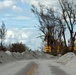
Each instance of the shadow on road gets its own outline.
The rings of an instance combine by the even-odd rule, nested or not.
[[[55,75],[68,75],[65,71],[61,70],[58,66],[50,66],[51,68],[52,73]]]

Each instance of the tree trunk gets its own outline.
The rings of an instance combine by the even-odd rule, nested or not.
[[[63,36],[65,47],[67,47],[65,35],[65,33],[63,31]]]
[[[74,40],[72,31],[70,31],[71,41],[71,48],[70,52],[73,52],[74,51],[73,46],[74,48]]]
[[[1,41],[1,48],[3,46],[2,42],[2,38]]]

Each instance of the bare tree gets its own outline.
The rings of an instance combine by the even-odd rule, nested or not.
[[[71,46],[71,50],[69,51],[73,51],[74,44],[76,32],[74,32],[74,26],[76,23],[76,13],[75,4],[74,3],[67,0],[59,0],[60,5],[62,9],[62,13],[63,19],[70,33]]]
[[[49,47],[52,43],[53,38],[52,37],[53,33],[52,33],[54,29],[55,23],[54,25],[55,22],[51,19],[54,18],[54,14],[52,9],[49,9],[44,6],[45,5],[39,4],[40,11],[38,11],[38,9],[34,6],[32,4],[32,11],[36,16],[37,17],[40,24],[39,26],[39,30],[44,34],[44,40],[48,41],[47,42],[47,44]],[[46,13],[43,12],[47,11],[46,12]]]
[[[0,29],[0,36],[1,44],[0,45],[3,46],[4,38],[5,40],[6,30],[4,22],[2,22],[2,25]]]
[[[44,34],[44,41],[48,42],[47,43],[47,46],[51,46],[52,48],[52,50],[56,51],[58,45],[57,42],[58,44],[57,39],[58,39],[61,40],[62,35],[61,30],[63,29],[60,28],[60,24],[59,20],[55,14],[54,10],[51,8],[48,9],[47,7],[41,4],[39,4],[39,8],[41,9],[36,9],[38,8],[33,5],[32,6],[32,11],[36,16],[37,17],[40,24],[39,26],[39,30],[43,33],[42,37]],[[57,46],[56,47],[56,45],[57,45]],[[59,38],[60,38],[60,39],[59,39]]]
[[[66,41],[66,37],[64,36],[66,36],[65,32],[67,27],[66,26],[66,25],[63,20],[62,16],[63,15],[58,12],[58,15],[60,15],[55,18],[58,24],[58,30],[57,28],[58,32],[58,40],[63,54],[67,53],[68,51],[68,47]],[[63,38],[63,39],[62,40],[62,38]],[[63,50],[62,51],[62,49],[63,49]]]

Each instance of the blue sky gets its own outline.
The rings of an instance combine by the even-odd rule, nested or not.
[[[41,46],[41,42],[40,38],[36,38],[39,36],[40,31],[39,31],[37,26],[38,24],[38,22],[36,18],[32,12],[31,11],[31,4],[34,4],[35,6],[39,6],[37,5],[38,3],[39,2],[40,2],[44,4],[49,7],[54,7],[52,8],[56,9],[60,6],[57,5],[59,5],[57,1],[59,0],[47,0],[49,1],[45,0],[0,0],[0,26],[2,23],[2,21],[4,21],[7,31],[5,42],[6,43],[22,42],[24,43],[31,48],[35,50],[36,49],[40,47]]]
[[[23,0],[0,0],[0,26],[2,23],[2,21],[4,21],[7,31],[5,42],[6,43],[7,43],[22,42],[26,44],[28,46],[33,49],[37,49],[40,44],[40,39],[37,39],[38,34],[39,36],[39,31],[37,25],[37,21],[35,17],[32,13],[31,11],[31,7],[30,3],[29,3],[25,0],[23,3]]]

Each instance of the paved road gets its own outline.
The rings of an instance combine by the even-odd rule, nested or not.
[[[65,71],[61,70],[58,66],[50,66],[52,73],[52,74],[57,75],[68,75]]]
[[[31,62],[28,64],[22,69],[17,73],[14,75],[33,75],[34,73],[34,69],[36,68],[36,64],[33,62]]]
[[[21,70],[17,73],[14,75],[68,75],[65,71],[61,70],[58,66],[50,64],[52,63],[54,63],[49,60],[33,60],[35,61],[31,62]]]
[[[34,75],[69,75],[67,73],[60,68],[54,64],[53,65],[54,62],[50,60],[39,60],[37,61],[36,61],[38,68],[37,67],[36,71]]]

